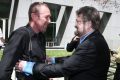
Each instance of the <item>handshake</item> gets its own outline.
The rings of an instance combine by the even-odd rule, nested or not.
[[[27,61],[21,60],[18,61],[20,62],[17,62],[15,67],[16,71],[20,72],[24,72],[25,74],[29,76],[31,74],[32,76],[33,72],[33,70],[32,72],[33,67],[36,62]],[[55,58],[53,57],[51,58],[47,58],[46,61],[48,64],[54,64],[55,62]]]
[[[33,73],[33,69],[34,65],[38,62],[33,62],[29,61],[19,60],[20,61],[16,63],[16,67],[15,65],[17,71],[19,72],[23,72],[27,75],[31,75],[30,74],[32,75]],[[70,56],[65,56],[67,57],[47,57],[46,59],[46,63],[44,64],[52,64],[59,63],[63,63],[65,59],[66,59]],[[41,62],[41,64],[42,64],[42,63]]]
[[[32,71],[33,67],[36,62],[27,61],[23,60],[19,60],[19,62],[17,62],[15,68],[17,72],[23,72],[27,75],[33,74]],[[47,57],[45,61],[46,61],[47,64],[55,64],[56,63],[56,59],[58,63],[58,60],[61,60],[61,58],[49,57]]]

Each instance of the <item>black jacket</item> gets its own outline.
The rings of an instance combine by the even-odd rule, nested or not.
[[[5,47],[4,52],[3,50],[3,54],[0,64],[0,80],[9,80],[11,79],[11,75],[13,70],[13,68],[18,60],[22,59],[23,60],[29,60],[29,56],[31,61],[32,61],[44,63],[45,62],[46,54],[45,47],[46,43],[44,35],[41,33],[36,34],[28,24],[27,26],[23,27],[21,27],[18,29],[12,32],[9,38],[9,40]],[[29,52],[28,48],[29,46],[30,38],[31,36],[32,50]]]
[[[68,80],[107,80],[107,73],[109,68],[110,62],[110,54],[108,46],[104,38],[99,31],[96,31],[91,34],[84,40],[82,44],[79,44],[75,51],[73,53],[69,58],[65,60],[63,64],[44,64],[38,63],[34,65],[33,70],[33,75],[38,75],[39,77],[43,76],[44,77],[58,77],[67,76],[68,78]]]
[[[71,42],[67,44],[66,50],[69,52],[71,52],[75,49],[76,49],[79,43],[79,39],[78,41],[71,41]]]

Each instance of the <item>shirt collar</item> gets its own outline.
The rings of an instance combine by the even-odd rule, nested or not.
[[[92,33],[94,32],[94,30],[90,32],[89,32],[84,35],[80,37],[80,45],[86,38],[87,37]]]
[[[40,33],[35,33],[32,28],[28,23],[26,26],[29,30],[32,37],[33,36],[38,35]]]

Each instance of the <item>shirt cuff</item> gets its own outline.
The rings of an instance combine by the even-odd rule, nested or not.
[[[35,63],[36,62],[27,62],[27,60],[23,67],[23,72],[30,74],[33,74],[33,71],[32,70]]]
[[[51,57],[51,63],[54,64],[55,64],[55,57]]]

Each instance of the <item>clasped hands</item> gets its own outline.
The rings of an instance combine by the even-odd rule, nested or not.
[[[19,62],[17,62],[15,66],[16,70],[16,71],[20,72],[24,72],[26,75],[33,74],[32,70],[34,65],[36,62],[25,61],[23,60],[19,60]],[[46,60],[48,64],[54,64],[55,62],[55,58],[53,57],[51,58],[47,58]]]

